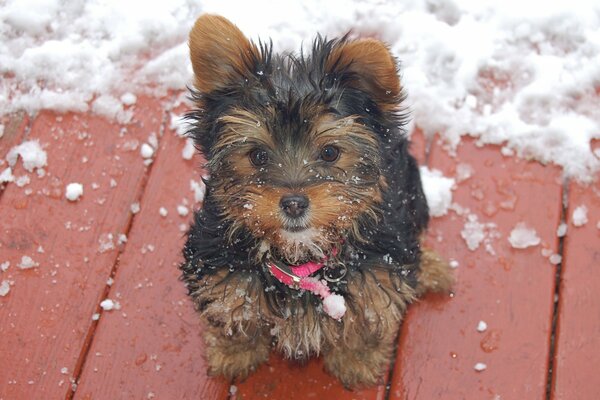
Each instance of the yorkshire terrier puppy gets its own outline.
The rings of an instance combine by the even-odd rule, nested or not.
[[[182,277],[205,324],[206,355],[210,373],[243,379],[265,361],[273,347],[295,361],[322,354],[326,369],[348,387],[373,385],[379,381],[388,365],[399,325],[407,306],[426,291],[448,291],[452,281],[449,266],[436,255],[420,248],[420,239],[430,217],[416,162],[408,151],[409,143],[402,126],[407,121],[400,105],[403,98],[396,61],[384,44],[374,39],[316,39],[308,54],[273,54],[271,45],[249,41],[236,26],[222,16],[202,15],[190,33],[189,44],[195,80],[192,96],[198,108],[187,115],[193,124],[189,133],[207,160],[206,196],[201,210],[196,213],[183,252]]]

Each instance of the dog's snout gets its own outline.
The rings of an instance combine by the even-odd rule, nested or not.
[[[309,205],[309,199],[303,195],[293,194],[283,196],[280,201],[280,206],[286,215],[293,218],[297,218],[302,216],[306,211]]]

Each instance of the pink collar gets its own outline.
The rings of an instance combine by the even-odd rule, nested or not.
[[[325,257],[323,261],[319,262],[310,261],[300,265],[293,266],[285,265],[281,265],[272,260],[267,260],[266,265],[270,273],[278,280],[282,283],[296,290],[304,290],[312,292],[322,298],[324,311],[330,316],[339,321],[346,311],[344,299],[341,295],[331,293],[329,288],[325,279],[320,280],[314,277],[310,277],[310,275],[320,270],[324,267],[328,257]],[[336,255],[338,249],[334,249],[333,255]]]

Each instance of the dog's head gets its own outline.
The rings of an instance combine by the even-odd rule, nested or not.
[[[320,257],[349,235],[360,236],[361,226],[377,220],[379,207],[387,184],[382,169],[385,147],[390,135],[388,125],[398,122],[398,108],[402,95],[395,60],[383,43],[373,39],[327,41],[318,37],[308,55],[275,55],[270,46],[249,41],[234,24],[221,16],[205,15],[198,19],[190,34],[189,44],[195,79],[193,95],[199,109],[192,114],[195,124],[192,134],[205,156],[210,177],[209,190],[231,228],[229,234],[243,229],[249,231],[265,251],[273,252],[293,263],[311,257]]]

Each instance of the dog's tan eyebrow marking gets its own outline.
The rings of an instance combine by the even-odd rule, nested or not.
[[[219,147],[237,144],[242,144],[248,142],[256,142],[264,144],[271,147],[275,147],[272,138],[261,118],[254,114],[246,110],[240,109],[234,109],[232,113],[219,118],[218,121],[224,124],[224,128],[222,133],[217,141]]]
[[[319,141],[323,141],[338,140],[343,138],[358,139],[365,140],[374,145],[377,145],[377,141],[370,131],[361,124],[356,122],[357,116],[352,115],[336,120],[330,116],[326,116],[316,123],[315,139]]]

